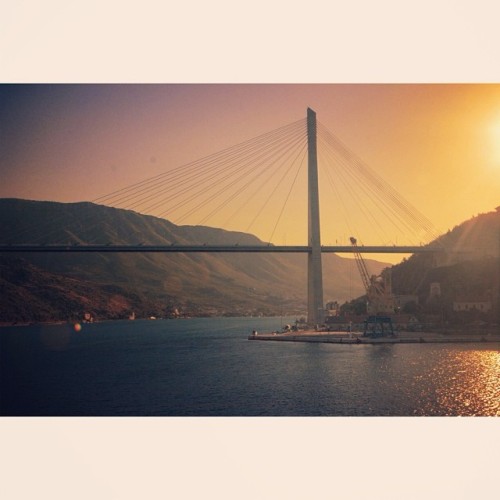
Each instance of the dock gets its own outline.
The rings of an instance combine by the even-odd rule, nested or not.
[[[412,332],[399,332],[392,336],[374,337],[364,336],[362,332],[328,331],[306,330],[302,331],[261,333],[255,332],[249,335],[248,340],[261,341],[311,342],[312,343],[329,343],[355,345],[378,344],[397,344],[420,343],[496,343],[500,344],[500,334],[482,333],[467,334],[462,333]]]

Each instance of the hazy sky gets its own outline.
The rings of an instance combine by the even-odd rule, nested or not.
[[[500,85],[430,85],[312,84],[152,85],[0,85],[0,163],[1,173],[0,196],[68,202],[94,199],[127,185],[198,159],[305,117],[307,107],[313,108],[322,123],[431,221],[441,232],[478,213],[490,211],[500,204]],[[346,237],[345,228],[334,230],[325,212],[322,216],[323,243],[332,244]],[[285,226],[274,243],[303,243],[303,232]],[[374,243],[367,226],[363,242]],[[266,239],[266,235],[254,230],[259,237]]]
[[[174,163],[179,165],[245,138],[304,117],[306,106],[314,107],[320,120],[443,230],[500,204],[500,94],[497,86],[391,87],[255,87],[202,87],[200,91],[173,86],[151,91],[162,99],[145,98],[146,93],[112,86],[100,91],[86,86],[76,91],[28,88],[14,91],[0,84],[0,195],[67,201],[94,198],[109,191],[110,183],[125,184],[162,171]],[[76,2],[19,0],[2,4],[0,68],[2,82],[235,82],[311,82],[500,82],[499,4],[493,0],[356,1],[258,2],[100,2],[95,0]],[[275,460],[292,468],[298,455],[312,452],[342,471],[334,489],[348,498],[409,496],[407,485],[424,458],[428,471],[445,471],[423,482],[413,497],[463,493],[464,488],[489,498],[496,489],[495,462],[489,459],[489,430],[484,421],[437,422],[391,420],[392,439],[380,440],[383,421],[356,421],[356,430],[376,453],[395,467],[394,479],[389,483],[375,470],[367,469],[368,481],[359,483],[357,469],[344,466],[352,451],[351,422],[322,420],[320,431],[304,420],[254,427],[247,421],[231,422],[230,434],[226,420],[219,421],[217,440],[233,453],[218,454],[193,437],[193,426],[175,419],[158,423],[172,456],[191,456],[205,477],[217,478],[222,467],[229,470],[227,486],[218,496],[228,498],[247,478],[247,472],[266,448]],[[88,431],[77,422],[56,421],[21,427],[16,420],[2,422],[2,446],[16,458],[21,443],[27,447],[22,468],[48,478],[58,466],[60,499],[80,479],[83,460],[93,479],[80,485],[87,497],[105,491],[126,498],[153,496],[164,487],[160,473],[153,474],[164,457],[163,440],[158,447],[158,428],[129,426],[110,436],[109,425],[98,422]],[[303,481],[258,482],[246,497],[263,490],[276,497],[287,493],[319,496],[332,486],[327,474],[318,475],[318,460],[301,463]],[[182,461],[171,460],[172,491],[185,493],[189,472]],[[19,482],[19,467],[14,459],[5,484],[8,492],[33,494],[30,484]],[[428,454],[428,443],[435,437],[452,453]],[[324,454],[323,436],[334,435],[338,454]],[[456,458],[455,443],[478,458],[472,463]],[[62,452],[45,460],[48,441]],[[135,453],[120,454],[117,438]],[[290,431],[298,438],[289,454]],[[194,493],[206,494],[207,482],[200,485]],[[220,485],[214,480],[207,485],[219,494]],[[132,481],[123,481],[123,471],[131,470]],[[463,480],[449,482],[447,472]],[[210,435],[202,425],[199,434]],[[106,478],[97,472],[106,467]]]

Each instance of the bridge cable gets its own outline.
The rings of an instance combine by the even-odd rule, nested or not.
[[[361,176],[371,183],[368,184],[371,191],[388,207],[392,206],[386,202],[393,204],[391,210],[402,220],[406,219],[410,221],[416,222],[418,226],[424,230],[429,237],[433,237],[438,233],[428,219],[409,203],[386,182],[358,158],[337,138],[321,124],[321,134],[326,143],[330,145],[341,157],[346,162],[354,167],[357,177]]]
[[[217,176],[219,172],[222,172],[231,168],[238,164],[238,162],[245,158],[251,158],[251,156],[241,154],[237,157],[235,152],[231,157],[219,162],[208,168],[200,169],[201,172],[197,171],[193,172],[187,177],[184,175],[178,175],[163,182],[159,185],[151,188],[159,192],[144,196],[138,203],[136,203],[130,207],[134,208],[144,202],[176,189],[181,186],[188,185],[184,192],[189,191],[192,187],[203,184],[207,181]],[[149,206],[143,209],[147,211],[156,208],[162,204],[162,200],[154,206]],[[162,185],[168,182],[169,184],[166,188],[159,191],[158,190]],[[278,141],[273,138],[273,142],[263,145],[269,148],[271,144]],[[180,177],[182,177],[182,181],[178,183],[173,183]],[[197,181],[194,185],[190,183],[194,179]],[[177,197],[183,193],[179,192],[176,196]]]
[[[296,182],[298,175],[304,162],[304,159],[306,155],[306,151],[304,151],[304,152],[301,163],[300,163],[293,181],[282,208],[279,215],[274,227],[271,235],[269,239],[269,242],[271,242],[278,224],[280,220],[287,203],[290,197],[292,191]]]
[[[345,174],[351,177],[352,180],[356,180],[356,184],[367,194],[370,200],[369,191],[370,187],[363,178],[359,179],[355,179],[347,167],[349,167],[342,158],[333,157],[332,163],[337,165],[346,167],[346,170],[337,170],[337,177],[342,183],[346,191],[350,193],[350,199],[357,200],[358,206],[367,219],[371,219],[375,227],[376,226],[387,236],[377,217],[374,216],[372,212],[367,206],[364,200],[358,195],[353,186],[354,182],[349,182],[345,176]],[[400,231],[403,229],[397,224],[395,220],[389,217],[389,221]],[[385,213],[384,207],[378,206],[381,211]]]
[[[243,142],[238,145],[227,148],[222,152],[217,153],[188,164],[191,178],[198,175],[203,166],[203,161],[208,161],[214,162],[221,158],[228,162],[232,158],[236,158],[238,154],[251,154],[252,150],[266,145],[266,141],[277,141],[298,130],[304,129],[305,125],[305,118],[261,135],[257,137]],[[138,189],[142,189],[143,192],[148,190],[150,185],[157,179],[165,179],[161,182],[170,182],[185,173],[185,166],[183,166],[131,185],[95,199],[94,202],[105,201],[117,201],[117,197],[121,203],[127,202],[127,196],[136,196]],[[38,232],[40,236],[35,236],[35,240],[43,238],[45,241],[50,234],[55,234],[61,230],[66,231],[64,228],[58,228],[51,231],[44,230],[39,224],[35,227],[25,227],[16,232],[13,236],[14,240],[27,233],[33,236]],[[83,228],[85,220],[81,218],[76,222]],[[96,227],[103,223],[99,218],[93,226]],[[61,221],[67,217],[64,213],[57,219]],[[51,225],[58,221],[51,220]],[[91,215],[88,220],[95,217]]]
[[[292,170],[294,164],[301,152],[308,146],[305,142],[302,148],[298,153],[297,156],[294,161],[293,161],[280,179],[278,183],[276,183],[274,187],[257,213],[246,228],[244,232],[248,232],[261,214],[266,207],[269,202],[274,196],[277,190],[282,184],[285,178]]]
[[[396,206],[403,209],[404,214],[414,221],[416,220],[428,230],[429,228],[427,223],[431,224],[424,217],[405,200],[379,176],[372,171],[348,150],[343,145],[340,149],[338,143],[332,143],[332,136],[326,138],[334,145],[332,146],[348,160],[351,165],[355,165],[358,171],[364,175],[370,181],[372,186],[376,187],[379,192],[387,195],[388,199],[392,200]]]
[[[201,201],[193,208],[175,222],[179,223],[191,215],[206,203],[214,199],[228,188],[233,186],[247,177],[253,172],[247,168],[250,165],[255,165],[254,160],[259,159],[257,166],[261,166],[271,157],[284,149],[288,149],[290,145],[288,142],[279,146],[281,147],[275,151],[267,152],[261,154],[256,158],[252,158],[246,162],[240,165],[237,169],[221,178],[218,178],[207,187],[206,185],[202,186],[200,190],[192,194],[190,198],[181,201],[181,203],[175,205],[170,211],[173,212],[193,200],[197,199],[198,196],[203,193],[207,193],[214,187],[220,186],[216,193]],[[239,174],[241,171],[242,175],[231,181],[227,184],[221,186],[221,182],[228,180],[236,174]]]
[[[264,169],[259,172],[249,181],[232,194],[231,196],[226,199],[215,209],[202,219],[199,223],[201,225],[205,223],[216,213],[223,208],[238,195],[247,190],[248,186],[253,183],[260,178],[262,174],[267,173],[270,169]],[[288,152],[290,157],[290,151],[284,151],[279,159],[283,159],[286,153]],[[285,162],[281,162],[281,166],[283,166]],[[271,176],[274,175],[274,171]],[[303,141],[305,145],[305,141]],[[275,171],[279,171],[279,169]]]
[[[122,188],[92,200],[93,203],[105,203],[111,199],[116,195],[132,190],[145,184],[152,183],[165,176],[180,172],[185,173],[186,169],[194,168],[200,164],[204,165],[206,162],[215,161],[219,158],[239,150],[245,148],[262,140],[268,140],[269,136],[281,133],[286,130],[304,122],[305,118],[266,133],[260,135],[256,137],[242,142],[234,146],[231,146],[225,149],[189,163],[179,166],[172,170],[166,171],[128,186]]]

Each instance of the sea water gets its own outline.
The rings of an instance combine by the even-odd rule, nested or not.
[[[0,328],[0,414],[19,416],[307,416],[443,416],[500,415],[500,352],[498,344],[413,344],[365,345],[248,341],[248,335],[254,330],[267,332],[278,329],[295,318],[194,318],[196,319],[120,321],[84,324],[79,332],[73,325],[39,325]]]

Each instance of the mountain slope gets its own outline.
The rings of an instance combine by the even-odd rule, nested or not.
[[[497,300],[500,276],[500,208],[492,212],[481,214],[457,226],[440,237],[430,245],[438,245],[447,251],[434,256],[429,254],[415,254],[406,261],[391,268],[393,291],[398,294],[417,294],[422,305],[429,303],[430,283],[440,283],[441,303],[444,308],[451,309],[454,300],[479,300],[492,299],[494,305]]]
[[[14,256],[3,256],[4,265],[20,272],[28,265],[40,284],[47,278],[56,276],[79,281],[94,290],[96,296],[105,293],[110,286],[132,310],[153,310],[159,315],[172,308],[179,307],[190,314],[242,314],[247,313],[278,314],[282,311],[297,314],[305,311],[306,287],[306,256],[279,254],[140,254],[25,254]],[[177,226],[163,219],[85,202],[68,204],[10,199],[0,199],[0,232],[5,243],[72,244],[146,244],[159,245],[182,244],[191,245],[216,244],[265,245],[253,235],[200,226]],[[329,254],[323,256],[325,299],[343,300],[362,293],[363,289],[352,260]],[[14,285],[19,295],[27,285],[14,284],[15,274],[8,279],[2,274],[2,283],[12,297]],[[378,273],[387,265],[376,261],[367,260],[372,273]],[[105,316],[105,307],[87,302],[87,309],[98,310]],[[7,307],[2,299],[3,311],[12,310],[12,305]],[[85,300],[80,300],[80,309],[84,310]],[[55,309],[54,300],[50,308]]]

